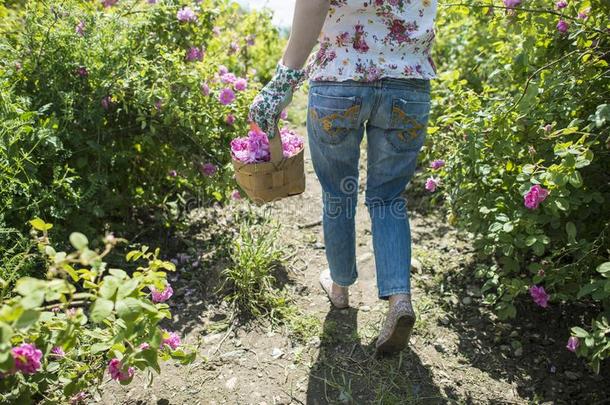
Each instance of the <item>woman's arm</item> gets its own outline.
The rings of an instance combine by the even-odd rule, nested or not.
[[[292,100],[294,92],[307,77],[303,67],[316,43],[323,26],[330,4],[330,0],[297,0],[291,35],[282,60],[278,65],[274,76],[255,98],[250,108],[249,120],[258,125],[261,130],[270,136],[274,136],[276,132],[276,125],[282,110],[289,105]]]
[[[330,5],[330,0],[297,0],[293,20],[291,34],[283,58],[283,63],[286,67],[297,70],[302,69],[318,39],[328,12]]]

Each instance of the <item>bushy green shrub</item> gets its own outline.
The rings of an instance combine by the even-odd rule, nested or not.
[[[130,275],[125,271],[111,266],[108,256],[120,241],[111,235],[105,236],[100,251],[89,248],[89,240],[81,233],[72,233],[69,238],[74,252],[56,251],[49,239],[48,231],[53,227],[39,219],[31,221],[38,252],[25,252],[30,255],[37,255],[45,264],[46,278],[24,277],[17,281],[12,299],[3,300],[0,316],[0,402],[5,403],[29,403],[40,400],[46,403],[76,403],[96,396],[96,391],[107,373],[122,384],[129,384],[137,370],[145,371],[150,380],[153,376],[152,370],[160,373],[159,360],[175,359],[183,363],[190,363],[196,355],[184,348],[178,335],[160,328],[158,322],[171,317],[168,305],[163,302],[171,297],[171,286],[167,283],[166,272],[175,270],[174,264],[159,259],[159,250],[151,251],[147,247],[127,253],[126,260],[140,266]]]
[[[609,35],[607,18],[610,7],[605,1],[568,1],[566,7],[542,0],[529,0],[508,8],[508,2],[495,2],[495,7],[476,2],[463,6],[450,6],[441,8],[437,52],[441,75],[435,89],[434,116],[431,125],[431,141],[426,151],[429,161],[438,160],[428,174],[438,183],[448,204],[450,223],[462,225],[477,236],[476,246],[483,254],[497,256],[497,264],[480,267],[478,273],[485,281],[483,292],[502,318],[516,316],[515,298],[529,293],[537,304],[544,307],[565,301],[586,300],[598,302],[599,313],[591,315],[585,328],[598,338],[587,338],[581,330],[575,335],[584,339],[576,352],[588,358],[595,369],[599,369],[599,362],[610,355],[610,285],[606,267],[599,267],[609,256],[610,146],[610,83],[608,76]]]
[[[163,223],[169,223],[189,198],[197,197],[197,201],[223,201],[234,187],[230,166],[229,140],[246,131],[247,109],[261,78],[267,78],[270,60],[277,60],[281,42],[268,14],[255,12],[246,15],[235,4],[222,0],[190,1],[160,0],[153,4],[139,0],[121,0],[105,8],[101,2],[67,1],[58,2],[27,1],[19,13],[8,14],[15,22],[0,40],[0,157],[9,185],[0,189],[2,202],[16,200],[0,207],[4,219],[10,218],[10,227],[24,229],[27,220],[36,214],[67,229],[76,223],[79,229],[91,231],[106,223],[123,223],[136,213],[157,217]],[[235,95],[235,101],[222,103],[218,96],[228,87]],[[187,7],[196,15],[191,21],[180,21],[178,13]],[[248,80],[236,86],[231,75],[222,78],[223,65],[235,76]]]

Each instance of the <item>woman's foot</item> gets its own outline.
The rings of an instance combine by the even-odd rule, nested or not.
[[[336,308],[343,309],[349,307],[349,298],[348,287],[342,287],[334,283],[332,280],[329,269],[325,269],[320,275],[320,279],[319,280],[322,287],[327,294],[331,302]]]
[[[403,294],[390,297],[390,307],[384,324],[379,335],[376,346],[377,354],[386,354],[400,352],[408,345],[409,340],[416,318],[411,303],[411,298],[409,294]]]

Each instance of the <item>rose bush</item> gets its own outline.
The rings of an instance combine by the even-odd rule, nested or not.
[[[4,403],[29,403],[39,400],[49,403],[74,403],[97,396],[97,389],[106,375],[122,384],[129,384],[136,373],[145,372],[148,379],[153,379],[153,371],[160,373],[159,360],[174,359],[186,364],[194,359],[195,353],[183,348],[178,334],[159,328],[159,322],[172,316],[165,301],[171,298],[171,289],[166,278],[166,272],[175,270],[175,264],[159,259],[159,250],[152,251],[147,247],[127,253],[126,260],[138,266],[130,275],[124,270],[112,267],[106,259],[120,241],[110,234],[104,238],[101,251],[91,249],[88,239],[82,233],[72,233],[69,238],[74,252],[55,251],[47,233],[53,226],[35,218],[31,223],[40,261],[45,264],[46,279],[26,277],[17,281],[12,298],[3,301],[0,311],[0,401]]]
[[[602,1],[571,1],[554,3],[540,0],[507,1],[447,5],[440,13],[437,53],[441,75],[436,87],[435,112],[430,128],[431,140],[425,151],[427,160],[433,161],[424,176],[430,177],[428,189],[443,196],[449,209],[449,222],[462,226],[477,235],[476,247],[483,253],[497,257],[497,262],[478,268],[478,275],[485,280],[483,292],[502,318],[514,317],[517,311],[514,301],[520,296],[532,297],[532,305],[546,307],[572,301],[583,301],[595,304],[596,312],[590,313],[585,324],[576,326],[568,348],[589,359],[593,368],[599,370],[600,361],[610,356],[610,283],[608,279],[610,174],[609,148],[610,118],[608,66],[610,52],[609,3]],[[579,339],[584,343],[576,346],[573,339]],[[571,335],[566,330],[566,343]]]
[[[190,197],[196,196],[198,201],[221,201],[229,197],[234,187],[230,165],[229,141],[246,130],[247,109],[260,83],[269,73],[268,65],[277,59],[282,42],[267,13],[245,13],[235,4],[220,0],[192,1],[164,0],[155,1],[125,0],[108,2],[67,0],[53,3],[36,1],[10,2],[0,6],[0,15],[7,17],[0,24],[0,162],[8,174],[0,190],[2,226],[23,231],[29,218],[38,215],[53,221],[62,229],[70,229],[73,223],[88,233],[108,222],[118,225],[134,214],[154,216],[168,225]]]

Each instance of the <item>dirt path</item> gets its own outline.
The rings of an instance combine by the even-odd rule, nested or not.
[[[517,324],[500,323],[481,302],[480,291],[471,279],[474,257],[470,245],[445,224],[444,218],[434,213],[421,214],[416,209],[426,201],[414,199],[410,203],[415,254],[423,266],[413,277],[413,295],[419,318],[410,348],[395,358],[377,359],[373,357],[375,338],[387,307],[377,297],[369,218],[361,198],[357,220],[359,280],[351,292],[352,309],[334,311],[317,284],[318,272],[326,266],[321,225],[321,199],[319,186],[307,157],[307,191],[303,195],[275,204],[271,212],[284,224],[281,236],[294,254],[287,285],[304,317],[291,328],[301,328],[303,341],[289,337],[295,332],[288,327],[274,328],[255,323],[227,330],[227,308],[208,303],[200,287],[206,282],[204,270],[190,269],[201,274],[180,284],[172,303],[174,329],[181,332],[187,342],[200,345],[198,360],[189,367],[166,364],[150,388],[146,388],[144,378],[136,378],[128,388],[111,382],[105,386],[102,404],[295,404],[356,403],[404,404],[409,403],[522,403],[550,401],[554,403],[602,403],[610,394],[610,389],[604,388],[603,377],[592,376],[584,366],[563,348],[567,326],[558,321],[549,322],[550,317],[537,319],[535,314]]]

